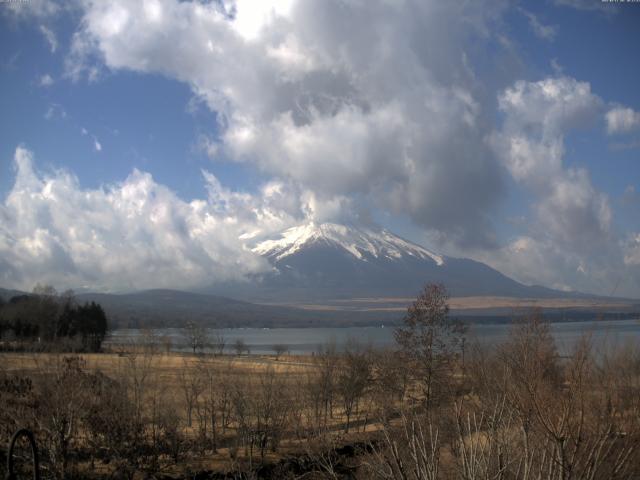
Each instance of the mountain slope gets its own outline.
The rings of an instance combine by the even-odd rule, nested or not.
[[[281,260],[315,243],[321,243],[343,249],[359,260],[368,261],[373,258],[401,259],[404,255],[426,260],[430,259],[438,265],[443,265],[443,258],[425,248],[404,240],[384,230],[377,231],[367,228],[350,227],[343,225],[328,223],[317,225],[312,223],[291,228],[282,233],[279,239],[263,241],[256,246],[253,251],[274,260]]]
[[[274,268],[273,272],[265,276],[250,287],[235,286],[224,293],[232,294],[233,290],[244,289],[244,293],[257,300],[309,300],[316,299],[385,296],[414,296],[425,283],[432,282],[443,283],[453,296],[473,296],[482,295],[541,298],[574,296],[580,294],[561,292],[541,287],[524,285],[477,261],[440,255],[421,246],[401,238],[386,230],[330,223],[317,224],[311,223],[286,230],[276,237],[259,242],[253,247],[253,251],[269,259]]]

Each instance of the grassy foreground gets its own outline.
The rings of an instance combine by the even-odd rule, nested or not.
[[[70,422],[61,433],[64,440],[46,440],[36,435],[41,447],[52,451],[63,448],[60,454],[69,458],[43,458],[52,475],[62,467],[66,474],[125,477],[146,471],[156,471],[177,476],[187,476],[193,472],[250,470],[259,464],[272,463],[291,455],[308,455],[313,450],[353,442],[379,428],[373,421],[373,406],[370,402],[348,405],[346,414],[335,391],[324,391],[318,379],[328,367],[331,376],[337,368],[338,356],[334,351],[319,356],[259,355],[202,355],[160,352],[156,349],[131,346],[128,350],[120,347],[118,352],[79,354],[5,352],[0,354],[1,374],[5,384],[0,397],[8,406],[1,419],[2,436],[6,441],[15,429],[25,426],[51,435],[51,424]],[[141,443],[150,443],[154,452],[145,451],[150,446],[129,451],[101,447],[102,452],[92,458],[97,436],[108,442],[134,442],[139,434]],[[103,428],[81,417],[98,413],[92,407],[94,394],[107,404]],[[308,442],[310,434],[321,431],[328,436],[316,445]],[[41,395],[46,395],[51,404],[42,412]],[[308,403],[307,398],[315,388],[316,400]],[[115,432],[121,427],[131,427],[131,432]],[[22,380],[26,381],[28,391],[21,390]],[[336,386],[327,384],[325,388],[334,390]],[[35,418],[42,415],[53,417],[48,419]]]
[[[636,344],[596,354],[587,335],[566,355],[559,356],[548,325],[535,315],[514,326],[506,342],[486,348],[464,342],[464,330],[448,321],[437,291],[416,306],[429,313],[430,324],[409,320],[397,332],[395,349],[380,352],[351,343],[341,353],[329,344],[312,356],[190,355],[164,352],[152,346],[137,346],[101,354],[0,353],[0,434],[5,442],[16,429],[26,427],[35,432],[41,454],[42,478],[238,478],[418,480],[479,479],[628,479],[640,477],[640,350]],[[18,452],[17,458],[27,470],[26,454]]]

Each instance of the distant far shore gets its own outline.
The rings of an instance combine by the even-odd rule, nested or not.
[[[448,302],[452,311],[458,311],[486,309],[503,309],[507,308],[516,310],[533,308],[552,309],[579,309],[602,310],[626,310],[633,309],[640,310],[640,300],[636,300],[613,298],[525,298],[498,296],[469,296],[467,297],[451,297]],[[415,299],[408,297],[364,297],[360,298],[338,299],[323,300],[322,303],[302,302],[263,303],[267,305],[294,307],[307,310],[324,311],[344,311],[355,310],[382,311],[406,311],[407,306]]]

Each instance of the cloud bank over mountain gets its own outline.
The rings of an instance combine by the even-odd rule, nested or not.
[[[15,152],[16,180],[13,189],[0,209],[0,283],[28,289],[37,282],[102,290],[124,290],[145,287],[196,286],[213,280],[241,279],[245,274],[267,270],[268,264],[259,257],[243,248],[238,239],[247,227],[264,219],[279,227],[281,209],[273,212],[270,202],[279,202],[279,191],[276,185],[266,186],[258,204],[254,198],[238,195],[221,188],[215,177],[205,174],[210,194],[209,200],[183,201],[167,188],[156,183],[150,175],[136,170],[121,183],[94,190],[83,189],[71,173],[60,171],[45,175],[35,169],[32,153],[21,146]]]
[[[77,77],[100,68],[163,74],[185,82],[219,115],[218,136],[220,159],[250,163],[276,177],[289,179],[323,196],[363,194],[384,208],[408,215],[420,225],[443,232],[463,243],[491,243],[492,235],[487,212],[499,199],[503,180],[484,140],[492,125],[483,115],[486,98],[482,98],[467,44],[492,41],[490,32],[504,7],[499,1],[458,5],[451,2],[279,2],[254,2],[200,3],[157,0],[144,2],[92,2],[86,6],[80,31],[76,32],[67,71]],[[449,188],[453,181],[461,188]]]
[[[4,220],[0,243],[5,281],[23,286],[49,272],[60,272],[66,284],[133,287],[196,285],[206,280],[226,280],[264,271],[269,266],[236,239],[275,232],[313,218],[333,220],[357,215],[359,207],[405,217],[451,250],[473,256],[522,281],[606,293],[622,270],[627,294],[640,294],[640,276],[637,265],[637,231],[621,235],[613,229],[613,201],[595,186],[587,169],[566,162],[566,137],[573,131],[590,128],[621,135],[636,128],[636,111],[623,106],[609,106],[586,81],[562,75],[527,81],[504,19],[512,7],[502,0],[472,2],[410,1],[262,1],[182,2],[175,0],[117,1],[74,2],[80,21],[66,53],[65,70],[68,81],[99,82],[102,77],[124,71],[162,75],[186,84],[218,119],[205,146],[215,162],[234,162],[254,167],[271,180],[253,194],[230,192],[211,173],[203,173],[210,198],[186,201],[138,170],[120,183],[89,192],[68,172],[39,173],[26,146],[16,149],[17,180],[1,210]],[[519,234],[506,241],[497,237],[495,219],[512,183],[532,197],[532,207]],[[59,15],[60,9],[39,1],[38,15]]]

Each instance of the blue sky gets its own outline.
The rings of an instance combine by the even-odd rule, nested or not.
[[[607,294],[640,297],[640,66],[640,4],[569,0],[524,2],[488,0],[466,5],[443,2],[332,2],[280,1],[178,2],[171,0],[124,2],[34,0],[0,4],[0,285],[29,289],[36,281],[101,290],[171,286],[193,287],[257,272],[268,267],[251,252],[251,243],[306,221],[373,221],[436,251],[479,259],[523,282]]]

